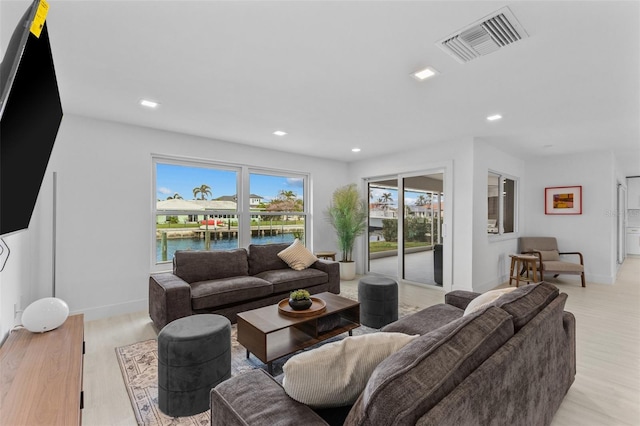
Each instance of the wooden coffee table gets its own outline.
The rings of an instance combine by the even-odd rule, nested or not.
[[[294,317],[285,315],[279,312],[277,304],[240,313],[237,316],[237,341],[247,349],[247,359],[252,353],[268,366],[268,372],[272,374],[272,361],[313,345],[345,332],[352,336],[352,330],[360,326],[360,307],[359,302],[328,292],[312,295],[325,301],[327,309],[316,315]]]

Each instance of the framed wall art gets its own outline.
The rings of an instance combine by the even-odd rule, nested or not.
[[[545,188],[545,214],[552,215],[578,215],[582,214],[582,186],[565,186],[561,187],[549,187]]]

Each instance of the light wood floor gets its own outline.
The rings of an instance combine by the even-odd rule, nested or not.
[[[577,317],[577,377],[553,421],[552,426],[592,426],[640,425],[640,257],[629,257],[622,266],[615,285],[602,285],[590,283],[583,289],[577,281],[548,279],[569,295],[565,309]],[[83,411],[84,426],[135,425],[136,421],[124,386],[115,354],[115,347],[157,337],[146,312],[139,312],[85,323],[86,350],[84,372],[85,407]],[[424,307],[443,302],[445,294],[439,289],[405,285],[400,288],[400,300],[408,304]],[[357,286],[357,280],[341,283],[345,286]]]

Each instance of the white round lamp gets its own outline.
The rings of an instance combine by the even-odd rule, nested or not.
[[[22,317],[22,325],[28,330],[35,333],[43,333],[55,329],[64,323],[69,314],[69,309],[67,303],[60,299],[53,297],[47,297],[35,301],[25,308]]]

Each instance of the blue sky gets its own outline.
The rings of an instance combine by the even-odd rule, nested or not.
[[[156,198],[163,201],[177,193],[185,200],[194,199],[193,188],[199,187],[204,184],[208,185],[211,189],[212,195],[205,198],[210,200],[223,196],[236,194],[236,171],[211,169],[211,168],[174,165],[158,163],[156,171]],[[266,202],[274,198],[281,190],[292,191],[301,199],[303,192],[303,183],[302,179],[289,178],[281,176],[250,174],[250,192],[263,197]]]

